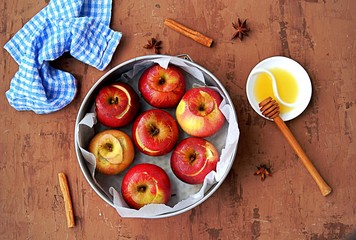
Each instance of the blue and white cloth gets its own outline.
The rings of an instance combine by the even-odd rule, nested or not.
[[[61,109],[70,103],[75,96],[77,90],[75,77],[69,73],[54,68],[48,63],[68,52],[75,58],[100,70],[104,70],[110,62],[116,48],[120,41],[122,34],[109,28],[112,8],[112,0],[51,0],[49,4],[38,13],[28,22],[8,41],[4,47],[11,55],[19,65],[19,69],[11,81],[10,88],[5,94],[11,106],[20,111],[31,110],[39,114],[50,113]]]

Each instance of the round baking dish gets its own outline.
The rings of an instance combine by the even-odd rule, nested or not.
[[[191,68],[195,68],[202,72],[205,81],[205,85],[214,87],[218,90],[225,100],[226,104],[229,108],[229,117],[230,121],[227,128],[226,132],[231,132],[231,125],[234,133],[233,136],[225,139],[225,145],[229,145],[228,149],[224,149],[225,152],[224,157],[224,171],[220,173],[219,180],[208,187],[201,198],[185,207],[178,210],[174,210],[164,213],[155,215],[141,216],[134,215],[131,217],[152,218],[161,218],[168,217],[180,214],[189,210],[200,204],[210,197],[219,187],[221,185],[228,174],[234,162],[238,144],[239,134],[236,112],[232,101],[227,91],[217,78],[210,72],[201,66],[193,62],[188,55],[182,55],[175,57],[163,55],[148,55],[135,58],[118,65],[109,71],[98,80],[91,88],[85,97],[81,105],[77,115],[75,129],[75,146],[78,163],[85,178],[96,193],[108,204],[117,209],[112,196],[108,195],[93,177],[92,170],[88,167],[88,163],[84,156],[79,143],[79,137],[81,134],[79,124],[87,114],[93,111],[94,100],[97,92],[104,85],[116,81],[124,74],[133,70],[134,66],[140,62],[163,58],[170,58],[177,59]]]

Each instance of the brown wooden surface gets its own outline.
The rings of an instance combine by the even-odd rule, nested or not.
[[[73,102],[61,111],[47,115],[37,115],[32,112],[16,112],[8,103],[5,96],[12,78],[19,66],[2,47],[0,54],[0,104],[0,153],[0,239],[230,239],[344,239],[356,230],[356,175],[355,171],[356,151],[355,127],[356,119],[356,43],[355,38],[356,16],[356,0],[267,0],[167,1],[138,0],[134,1],[114,1],[111,28],[123,32],[123,37],[111,63],[105,71],[101,72],[72,58],[61,58],[53,64],[75,75],[79,84],[79,93]],[[132,58],[154,53],[142,47],[151,36],[163,41],[162,53],[172,55],[187,53],[197,63],[212,72],[226,87],[235,105],[241,133],[237,155],[233,168],[220,188],[204,203],[183,214],[165,219],[123,219],[93,191],[85,179],[77,163],[74,146],[74,123],[80,104],[90,87],[107,71],[116,65]],[[293,58],[303,65],[312,79],[313,95],[310,104],[304,113],[287,124],[321,174],[334,190],[328,197],[323,197],[314,182],[274,124],[261,118],[249,105],[245,92],[245,82],[250,71],[260,60],[275,55],[281,55]],[[0,2],[0,41],[1,47],[30,19],[46,5],[48,1],[6,0]],[[202,46],[164,26],[163,21],[167,16],[214,39],[214,44],[212,48]],[[76,223],[75,228],[67,229],[63,198],[59,186],[57,176],[58,172],[65,172],[70,186]],[[238,18],[247,19],[251,30],[250,35],[243,42],[229,40],[233,34],[232,22]],[[274,175],[261,182],[258,176],[252,175],[260,163],[271,163]]]

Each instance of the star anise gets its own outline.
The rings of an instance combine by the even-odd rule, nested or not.
[[[145,45],[144,46],[145,49],[154,49],[154,50],[156,54],[160,54],[160,50],[162,47],[160,46],[162,42],[163,41],[158,41],[154,38],[151,38],[151,40],[146,41],[149,42]]]
[[[260,164],[260,166],[257,166],[257,170],[258,169],[254,174],[255,175],[261,175],[261,181],[264,181],[267,176],[273,177],[272,176],[272,174],[270,168],[268,167],[264,164]]]
[[[236,31],[233,35],[231,39],[232,40],[236,38],[238,38],[242,41],[244,36],[248,36],[248,31],[249,33],[250,29],[251,28],[247,27],[247,19],[246,19],[242,22],[239,17],[238,20],[238,21],[234,23],[234,22],[232,23],[233,27]]]

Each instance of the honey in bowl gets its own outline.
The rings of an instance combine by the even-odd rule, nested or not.
[[[276,82],[278,94],[280,99],[285,102],[291,104],[295,103],[298,97],[299,91],[299,87],[297,81],[293,75],[287,71],[281,68],[272,68],[267,70],[274,76]],[[254,87],[254,94],[258,102],[260,102],[266,98],[270,96],[278,102],[280,107],[280,113],[286,113],[292,110],[293,108],[285,105],[281,103],[275,95],[273,89],[273,84],[271,76],[264,72],[260,72],[256,77]]]

